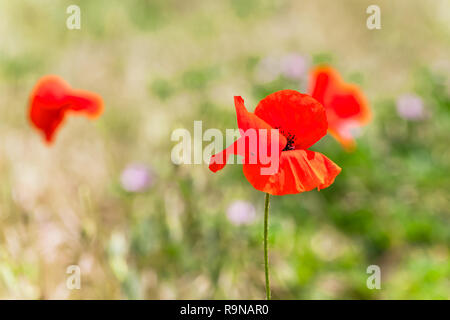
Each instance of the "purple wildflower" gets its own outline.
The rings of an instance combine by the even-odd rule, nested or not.
[[[254,206],[250,202],[242,201],[235,201],[230,204],[227,210],[227,217],[229,221],[233,224],[238,226],[243,225],[248,225],[252,223],[256,218],[256,211]]]
[[[426,117],[426,113],[424,107],[422,99],[418,96],[413,94],[405,94],[398,97],[396,105],[398,115],[404,119],[409,120],[416,121],[424,119]]]
[[[309,64],[308,60],[305,56],[293,53],[287,55],[282,58],[281,62],[282,74],[287,78],[295,80],[300,80],[305,78],[306,76]]]
[[[121,184],[124,190],[131,192],[142,192],[146,190],[154,184],[155,180],[155,175],[151,169],[147,166],[143,164],[133,163],[135,164],[129,164],[122,172],[120,179]]]

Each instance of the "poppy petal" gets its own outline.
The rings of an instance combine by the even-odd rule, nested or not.
[[[244,104],[242,97],[237,96],[234,98],[238,125],[241,135],[242,136],[224,150],[212,156],[210,162],[209,169],[214,172],[223,169],[227,162],[230,155],[239,155],[244,157],[243,163],[260,163],[260,155],[262,154],[270,156],[272,151],[272,141],[278,141],[278,149],[277,147],[278,156],[286,145],[287,141],[283,135],[279,134],[278,130],[274,129],[268,124],[254,114],[247,111]],[[266,132],[263,136],[262,132]]]
[[[287,136],[294,137],[293,143],[296,149],[307,149],[318,141],[326,134],[328,126],[325,110],[321,104],[309,95],[302,94],[294,90],[282,90],[269,95],[260,102],[255,110],[255,114],[274,128],[278,128]]]
[[[89,118],[96,118],[102,114],[103,110],[103,101],[100,95],[95,93],[83,90],[72,90],[68,96],[69,102],[70,100],[70,105],[69,109],[73,111],[85,113]]]
[[[346,148],[351,148],[355,144],[349,128],[359,127],[370,121],[371,113],[368,103],[364,95],[358,86],[345,83],[337,71],[329,66],[324,66],[313,69],[310,75],[310,82],[309,93],[325,107],[329,126],[330,133]]]
[[[43,132],[46,142],[50,143],[53,141],[54,135],[57,129],[62,122],[64,118],[66,109],[60,108],[62,109],[57,109],[32,107],[30,111],[30,118],[32,122],[36,128]]]
[[[357,123],[348,121],[350,122],[339,125],[341,126],[331,129],[330,127],[329,132],[342,146],[342,147],[348,151],[352,151],[355,149],[356,145],[355,140],[353,136],[353,133],[354,129],[357,129],[361,126]]]
[[[216,172],[224,168],[228,161],[230,155],[239,155],[243,157],[245,157],[245,150],[242,150],[244,149],[238,147],[239,143],[241,143],[243,138],[244,137],[241,137],[225,149],[222,151],[212,156],[210,159],[209,169],[213,172]]]
[[[294,194],[312,190],[316,188],[319,190],[328,187],[333,183],[335,178],[340,172],[341,168],[321,153],[308,150],[290,150],[281,153],[280,164],[278,172],[273,175],[262,175],[261,170],[262,166],[258,165],[244,164],[243,169],[244,175],[254,188],[272,195],[279,195]]]
[[[53,141],[55,133],[63,121],[67,111],[78,112],[84,113],[90,117],[96,117],[101,114],[103,107],[102,98],[97,94],[82,90],[73,90],[68,83],[58,76],[50,75],[41,78],[35,86],[30,96],[30,109],[29,114],[32,124],[39,130],[43,132],[45,140],[49,143]]]

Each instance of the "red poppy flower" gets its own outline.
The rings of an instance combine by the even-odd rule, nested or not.
[[[67,112],[71,112],[83,114],[91,118],[96,118],[103,112],[103,102],[101,97],[97,94],[88,91],[72,89],[68,83],[58,76],[48,75],[39,79],[30,96],[30,109],[29,113],[30,119],[33,125],[44,134],[45,142],[50,143],[53,141],[55,133],[62,123],[65,117]]]
[[[336,164],[320,153],[307,150],[326,134],[328,126],[325,111],[322,105],[309,95],[302,94],[293,90],[283,90],[271,94],[259,102],[254,113],[247,112],[242,97],[235,97],[235,104],[238,126],[241,131],[241,137],[226,149],[213,156],[210,161],[210,170],[214,172],[222,169],[232,154],[243,156],[243,172],[248,181],[258,190],[274,195],[294,194],[311,190],[315,188],[320,189],[330,186],[341,170]],[[279,159],[278,171],[269,175],[262,174],[262,169],[271,166],[258,160],[254,161],[255,154],[250,151],[250,146],[246,142],[244,151],[236,147],[245,140],[250,129],[255,129],[258,134],[259,149],[264,148],[272,150],[272,139],[267,138],[271,134],[261,135],[259,129],[267,129],[280,135],[277,141],[279,145],[273,148],[278,151]]]
[[[309,90],[309,94],[322,104],[326,110],[329,127],[329,131],[346,149],[350,150],[355,147],[355,142],[352,134],[352,130],[362,126],[369,122],[371,115],[367,100],[359,87],[353,84],[348,84],[343,81],[337,71],[331,67],[327,66],[322,66],[313,69],[310,75]]]

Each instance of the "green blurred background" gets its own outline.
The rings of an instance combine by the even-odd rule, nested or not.
[[[306,90],[307,68],[325,61],[336,67],[347,81],[358,83],[367,94],[375,119],[361,130],[356,151],[348,154],[329,135],[314,146],[344,169],[333,185],[325,190],[271,198],[270,250],[273,299],[450,299],[449,222],[450,159],[449,140],[450,118],[450,1],[389,0],[342,0],[288,1],[262,0],[186,1],[170,0],[0,1],[0,298],[51,299],[95,298],[100,299],[256,299],[265,297],[262,242],[264,194],[253,189],[242,174],[242,166],[233,165],[214,175],[205,165],[174,165],[170,159],[172,130],[183,127],[193,132],[193,120],[203,120],[203,128],[236,128],[233,95],[242,95],[250,112],[265,95],[280,89]],[[28,95],[39,76],[57,73],[75,87],[98,92],[105,100],[105,114],[94,123],[82,117],[68,118],[54,145],[48,148],[27,120]],[[66,29],[67,7],[73,3],[81,7],[81,30]],[[382,30],[368,30],[366,8],[372,4],[380,5]],[[144,186],[138,190],[127,188],[123,170],[136,162],[132,176],[146,175]],[[81,267],[81,290],[68,290],[66,269],[70,264]],[[381,266],[381,290],[369,290],[366,285],[368,265]]]

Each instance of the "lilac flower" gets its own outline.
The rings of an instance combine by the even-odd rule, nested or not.
[[[281,63],[282,73],[285,77],[295,80],[300,80],[305,78],[306,76],[309,64],[308,59],[304,56],[292,53],[285,56],[281,59]]]
[[[304,56],[294,53],[290,53],[280,57],[268,56],[262,59],[259,63],[256,71],[258,80],[262,82],[270,82],[275,80],[281,75],[287,78],[294,80],[303,80],[306,76],[309,65],[308,59]]]
[[[413,94],[403,94],[397,98],[396,106],[398,115],[406,120],[410,120],[415,121],[424,119],[426,117],[426,113],[424,107],[422,99],[418,96]]]
[[[131,192],[142,192],[146,190],[154,184],[155,180],[155,174],[150,168],[143,164],[133,163],[135,164],[129,164],[122,172],[120,179],[121,184],[124,190]]]
[[[277,79],[281,73],[281,67],[280,60],[274,57],[270,56],[263,58],[259,63],[256,70],[257,74],[256,74],[259,81],[267,83],[273,81]]]
[[[227,217],[229,221],[233,224],[238,226],[243,225],[248,225],[255,221],[256,217],[256,211],[254,206],[250,202],[242,201],[234,201],[227,209]]]

